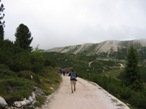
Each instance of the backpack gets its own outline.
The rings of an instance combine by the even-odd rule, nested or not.
[[[69,78],[73,79],[76,79],[76,73],[75,72],[71,72],[71,77]]]

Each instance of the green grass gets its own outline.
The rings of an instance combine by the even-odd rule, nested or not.
[[[37,107],[41,107],[42,105],[42,103],[43,105],[46,99],[46,96],[41,96],[37,98],[37,101],[39,102],[35,102],[34,106]]]
[[[122,70],[123,69],[114,69],[106,72],[104,72],[100,75],[108,76],[106,77],[111,77],[115,79],[119,79],[117,77],[119,76]]]
[[[48,95],[54,92],[58,87],[61,81],[61,78],[59,74],[58,75],[58,70],[59,69],[50,67],[46,67],[42,70],[43,71],[38,73],[40,74],[35,74],[34,72],[28,71],[23,71],[15,73],[13,71],[14,75],[12,75],[8,73],[0,73],[4,75],[2,76],[4,77],[0,76],[0,87],[1,85],[0,91],[1,95],[6,101],[9,105],[12,105],[14,101],[19,100],[23,100],[24,98],[28,98],[33,90],[34,86],[36,86],[42,90],[46,95]],[[40,101],[41,102],[37,104],[43,104],[42,99]],[[33,79],[30,78],[31,74],[33,77]],[[53,90],[49,87],[51,87],[55,90]],[[0,72],[5,71],[7,70],[3,70]]]
[[[8,78],[8,77],[4,79],[2,79],[1,78],[0,83],[1,89],[0,87],[1,96],[4,97],[7,102],[7,103],[12,104],[13,101],[18,100],[23,100],[23,98],[28,97],[30,94],[31,96],[32,89],[33,91],[34,82],[23,78],[13,77],[9,78],[11,77]]]

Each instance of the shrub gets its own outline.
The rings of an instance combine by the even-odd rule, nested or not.
[[[45,102],[46,98],[46,96],[39,96],[41,97],[37,97],[37,102],[35,102],[34,106],[37,107],[41,107],[44,102]]]
[[[25,70],[23,71],[21,71],[17,73],[18,77],[19,77],[31,80],[35,81],[37,83],[41,83],[40,78],[37,76],[39,75],[37,75],[31,71]]]
[[[144,96],[146,96],[144,92],[136,92],[132,94],[135,96],[131,96],[130,100],[129,100],[131,104],[132,104],[139,108],[140,109],[146,109],[146,97]]]
[[[44,61],[45,59],[43,54],[39,52],[32,52],[30,55],[30,59],[31,69],[33,72],[37,73],[41,71],[44,65]]]
[[[8,69],[0,69],[0,78],[9,77],[16,77],[16,76],[15,72],[12,71]]]
[[[8,66],[4,64],[0,64],[0,69],[9,69],[9,67]]]
[[[15,54],[13,57],[13,61],[10,66],[10,69],[17,72],[24,70],[30,70],[31,69],[31,65],[30,61],[29,52],[22,52]]]
[[[19,78],[15,77],[17,78],[10,78],[3,80],[0,81],[1,89],[0,87],[1,96],[3,96],[7,102],[7,103],[11,105],[11,103],[12,105],[14,101],[19,100],[23,100],[23,98],[28,97],[30,94],[31,96],[31,93],[33,89],[34,83],[31,81],[24,79]]]

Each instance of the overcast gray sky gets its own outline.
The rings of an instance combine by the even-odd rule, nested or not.
[[[102,41],[109,40],[123,40],[142,39],[146,38],[146,0],[1,0],[5,7],[5,16],[4,18],[6,27],[5,28],[5,39],[9,39],[13,41],[15,40],[15,36],[16,28],[22,23],[26,25],[32,33],[33,41],[31,45],[35,48],[39,43],[39,48],[43,49],[47,49],[57,47],[87,43],[98,43]]]

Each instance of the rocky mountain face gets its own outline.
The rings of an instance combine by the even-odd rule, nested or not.
[[[132,45],[136,48],[136,49],[141,50],[141,49],[146,47],[146,39],[141,39],[137,40],[133,40],[125,41],[109,40],[98,43],[89,43],[78,45],[69,46],[63,47],[58,47],[47,50],[45,51],[50,52],[55,52],[64,53],[77,54],[81,54],[92,55],[104,53],[110,54],[114,52],[119,52],[121,50],[130,48],[128,47]]]

